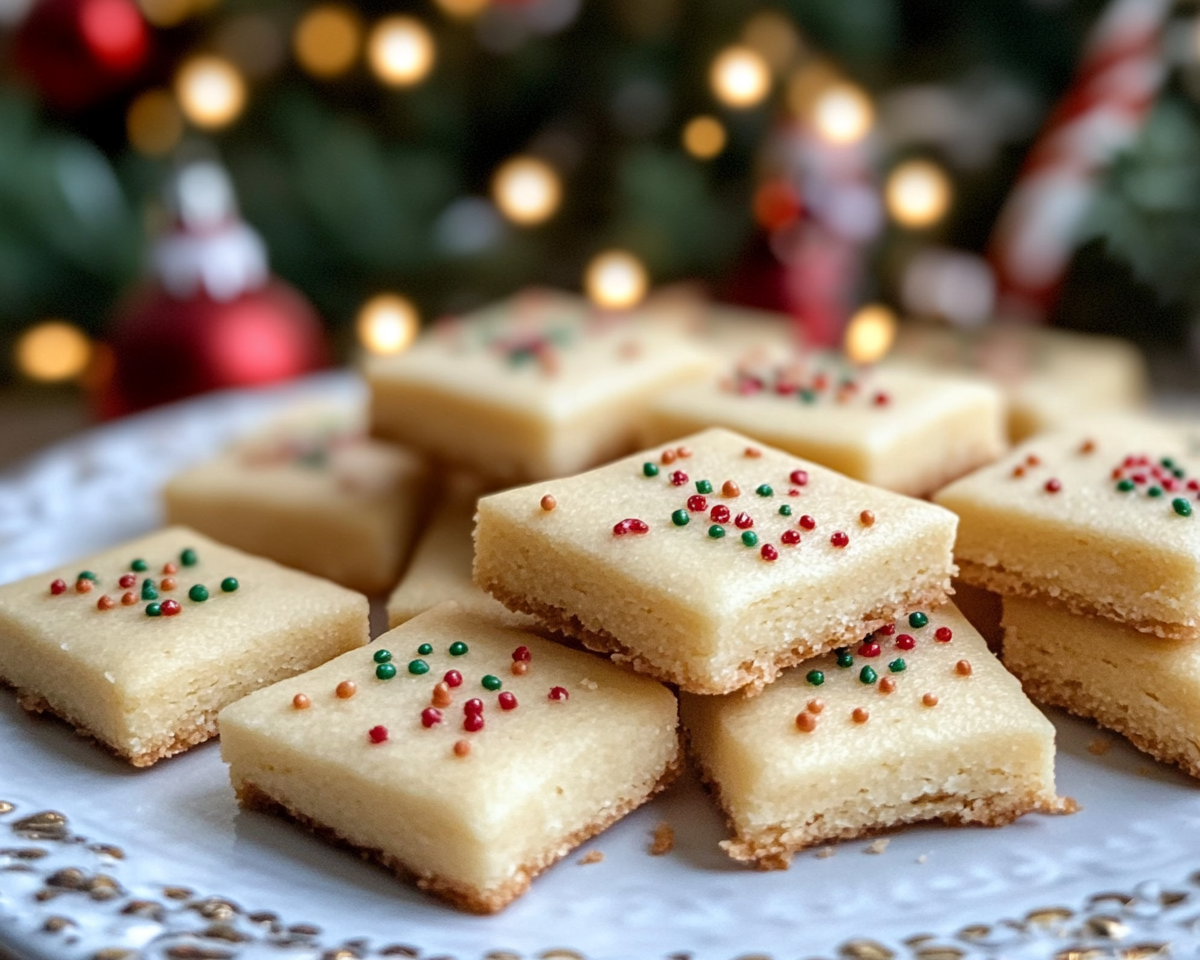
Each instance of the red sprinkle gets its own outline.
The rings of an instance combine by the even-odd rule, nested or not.
[[[387,728],[381,725],[378,725],[371,728],[368,733],[369,740],[374,744],[379,744],[388,740],[388,733]]]
[[[87,593],[91,591],[94,585],[92,581],[85,578],[80,578],[75,585],[75,589],[77,593]]]
[[[745,512],[741,512],[734,518],[734,525],[740,529],[748,529],[753,527],[754,520]]]
[[[764,561],[772,562],[778,559],[778,551],[772,544],[764,544],[761,549],[760,553]]]
[[[862,644],[857,652],[864,657],[872,657],[879,656],[881,652],[881,647],[876,641],[869,641]]]
[[[569,692],[564,687],[558,686],[553,686],[549,692],[549,699],[556,701],[566,701],[569,697]]]
[[[795,545],[801,543],[801,535],[796,529],[788,529],[783,532],[781,536],[782,542],[787,545]]]
[[[670,476],[671,485],[680,486],[687,484],[689,479],[687,474],[682,471],[674,471]]]
[[[517,699],[513,693],[506,691],[498,694],[498,701],[500,708],[506,711],[515,709],[518,705]]]
[[[705,496],[696,494],[689,497],[687,503],[688,511],[697,512],[704,512],[707,508],[707,501]]]
[[[100,597],[97,602],[97,608],[100,610],[108,610],[116,606],[116,601],[107,594]]]
[[[472,713],[465,716],[463,723],[463,729],[469,732],[477,732],[483,729],[485,724],[484,719],[481,713]]]
[[[883,636],[892,636],[895,632],[895,623],[888,623],[878,629],[876,632]]]
[[[119,586],[126,589],[134,587],[136,585],[137,581],[136,575],[132,573],[123,574],[119,579]]]
[[[674,462],[677,456],[674,450],[668,449],[663,452],[661,456],[661,461],[664,465],[668,465]]]
[[[137,596],[132,591],[128,591],[122,595],[121,601],[122,605],[131,606],[138,602]]]
[[[815,519],[809,515],[802,515],[798,522],[800,527],[809,531],[815,529],[816,523]]]
[[[531,654],[527,646],[521,645],[514,650],[512,654],[512,659],[515,661],[531,661]]]
[[[1056,493],[1060,491],[1062,487],[1061,482],[1056,478],[1051,478],[1045,482],[1044,489],[1049,493]]]
[[[848,535],[840,531],[835,531],[830,538],[830,542],[834,547],[843,548],[847,546],[849,542],[849,538]]]
[[[1138,484],[1142,484],[1147,482],[1147,476],[1141,472],[1136,474],[1132,475],[1131,479]]]
[[[67,589],[67,585],[65,581],[61,579],[55,579],[50,585],[50,591],[52,595],[62,595]]]
[[[875,394],[873,398],[873,403],[877,406],[887,406],[890,402],[890,396],[888,393],[880,391]]]
[[[713,521],[719,523],[725,523],[729,521],[731,516],[731,512],[728,507],[722,504],[717,504],[710,510],[710,516]]]
[[[172,575],[178,572],[178,565],[172,562],[169,562],[163,565],[162,572],[165,575]]]
[[[795,488],[792,488],[788,490],[789,496],[795,497],[800,495],[801,491]]]
[[[422,725],[426,728],[431,728],[442,721],[442,715],[441,711],[433,707],[426,707],[421,714],[421,719]]]
[[[788,478],[797,486],[805,486],[808,482],[808,472],[802,469],[797,469],[792,471]]]
[[[1196,491],[1200,490],[1200,482],[1196,479],[1191,479],[1187,482],[1186,486],[1189,491]]]
[[[481,714],[484,707],[482,700],[478,698],[470,698],[464,705],[464,713],[468,715],[475,714]]]
[[[457,687],[461,685],[463,681],[462,675],[456,670],[451,670],[446,672],[443,679],[449,687]]]
[[[915,639],[910,635],[906,634],[902,634],[896,637],[895,645],[898,649],[905,650],[912,650],[915,646]]]
[[[168,599],[161,602],[161,611],[162,615],[168,617],[178,615],[182,609],[181,605],[176,601],[172,599]]]
[[[646,534],[649,530],[649,526],[644,521],[634,518],[628,518],[617,523],[613,528],[613,534],[616,536],[621,536],[629,534]]]
[[[937,629],[935,633],[935,639],[940,642],[946,643],[951,641],[953,637],[953,633],[950,628],[943,626]]]

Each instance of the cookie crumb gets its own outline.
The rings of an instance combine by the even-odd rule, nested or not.
[[[1112,741],[1105,738],[1093,738],[1087,745],[1087,749],[1090,754],[1097,756],[1102,756],[1108,752],[1112,745]]]
[[[578,682],[580,686],[590,691],[595,691],[598,687],[598,683],[588,678],[584,678]]]
[[[673,828],[667,822],[661,822],[654,830],[653,839],[649,848],[649,854],[656,856],[660,856],[672,851],[675,839]]]
[[[864,853],[875,855],[883,854],[891,840],[885,838],[875,840],[864,849]]]
[[[816,857],[820,859],[826,859],[832,857],[836,854],[836,848],[827,846],[821,849],[816,852]]]
[[[587,865],[602,862],[604,859],[604,854],[598,850],[591,850],[578,860],[579,865]]]
[[[923,854],[916,858],[916,863],[921,864],[926,863],[928,858],[926,854]]]

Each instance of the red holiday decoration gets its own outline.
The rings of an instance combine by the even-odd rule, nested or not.
[[[239,218],[230,182],[222,167],[207,161],[187,165],[173,178],[168,197],[174,216],[173,226],[155,242],[152,252],[152,279],[119,307],[108,337],[114,363],[111,378],[99,387],[98,405],[103,416],[115,416],[211,390],[268,384],[314,371],[327,364],[328,354],[319,318],[299,293],[268,274],[265,249],[259,236]]]

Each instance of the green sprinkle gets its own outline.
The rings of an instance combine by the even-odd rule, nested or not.
[[[779,514],[785,516],[792,516],[792,510],[791,506],[787,504],[782,504],[779,509]]]
[[[919,611],[910,614],[908,621],[911,628],[918,629],[925,627],[929,623],[928,616],[924,613]]]
[[[725,528],[720,525],[714,524],[709,527],[708,532],[708,536],[713,539],[719,539],[724,537],[726,533]]]
[[[701,480],[696,482],[695,486],[698,493],[707,495],[712,493],[713,488],[711,482],[708,480]]]
[[[673,525],[681,527],[687,525],[690,519],[688,511],[684,509],[678,509],[672,513],[671,518]]]
[[[413,675],[423,675],[429,672],[430,667],[423,659],[415,659],[410,661],[407,668],[409,673]]]
[[[457,657],[462,656],[468,653],[469,649],[467,644],[460,641],[456,641],[450,645],[449,650],[450,655]]]
[[[194,566],[198,561],[198,557],[196,551],[191,548],[187,548],[180,552],[180,561],[183,566]]]
[[[642,469],[645,477],[656,477],[659,473],[659,466],[651,462],[645,462]]]
[[[158,600],[158,594],[153,580],[148,578],[143,581],[141,589],[141,598],[144,600]]]
[[[757,545],[758,541],[758,536],[753,530],[746,530],[741,535],[741,540],[746,547],[753,547]]]
[[[771,486],[764,483],[757,488],[756,492],[759,496],[766,497],[773,496],[773,490]]]
[[[1185,517],[1191,516],[1193,511],[1190,502],[1184,498],[1175,498],[1172,502],[1172,506],[1176,514]]]
[[[205,586],[201,584],[196,584],[191,587],[188,594],[189,598],[195,602],[206,602],[209,598],[209,592]]]
[[[891,661],[888,666],[890,671],[894,673],[903,672],[906,668],[906,664],[903,658],[898,658],[898,659]]]
[[[221,590],[226,593],[232,593],[237,591],[240,585],[238,580],[233,577],[226,577],[221,582]]]
[[[132,561],[130,565],[130,570],[137,572],[145,572],[148,568],[147,562],[143,559],[138,558]]]
[[[823,671],[817,670],[811,670],[806,674],[806,679],[809,684],[815,686],[819,686],[823,684],[825,679]]]
[[[501,679],[493,675],[485,675],[482,679],[481,683],[484,688],[490,691],[495,691],[500,689],[502,685]]]
[[[842,648],[837,654],[837,664],[839,667],[846,668],[852,667],[854,662],[853,657],[849,652]]]
[[[814,390],[808,388],[804,388],[799,391],[798,395],[801,402],[807,404],[811,404],[815,402],[817,398]]]
[[[864,684],[872,684],[876,682],[877,678],[877,672],[869,665],[862,668],[859,675],[860,682]]]
[[[148,604],[145,610],[146,614],[151,617],[157,617],[161,616],[161,606],[158,602],[153,602]]]
[[[1134,490],[1135,486],[1134,482],[1126,477],[1117,482],[1116,489],[1121,492],[1129,492]]]
[[[381,663],[376,667],[375,674],[378,679],[384,681],[392,679],[397,675],[397,667],[388,661],[387,663]],[[412,671],[413,664],[409,665],[410,672],[425,672],[423,671]],[[413,663],[419,663],[422,661],[413,661]]]
[[[1169,457],[1163,457],[1160,461],[1160,465],[1167,469],[1173,469],[1175,465],[1173,459]]]
[[[1163,492],[1161,488],[1157,486],[1150,486],[1146,491],[1146,495],[1151,498],[1157,498],[1162,496]]]
[[[420,655],[425,656],[433,653],[433,646],[428,643],[423,643],[418,647],[417,652]]]
[[[392,659],[392,654],[389,650],[381,649],[374,653],[373,659],[376,663],[381,664],[390,662]]]
[[[97,577],[94,572],[87,570],[83,570],[77,575],[77,580],[88,580],[94,583],[97,582]]]
[[[1186,471],[1181,468],[1177,467],[1172,470],[1172,474],[1175,478],[1179,479],[1183,479],[1186,475]]]

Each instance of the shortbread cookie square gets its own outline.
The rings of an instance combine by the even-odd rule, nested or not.
[[[1105,411],[1132,411],[1144,406],[1148,392],[1148,379],[1145,361],[1135,344],[1116,338],[1014,324],[993,324],[974,330],[906,324],[901,327],[888,363],[914,364],[926,370],[971,372],[992,381],[1005,392],[1008,408],[1007,426],[1010,440],[1015,443],[1039,433],[1068,426],[1075,418]]]
[[[473,913],[493,913],[520,895],[537,874],[650,798],[672,779],[680,764],[676,699],[666,687],[585,654],[443,604],[382,636],[370,648],[353,651],[302,676],[260,691],[224,710],[220,718],[222,753],[242,805],[277,810],[379,861],[398,875],[414,877],[419,887]]]
[[[372,430],[378,436],[403,443],[499,482],[522,482],[573,473],[636,449],[638,423],[650,398],[660,390],[708,371],[714,362],[708,353],[679,333],[642,320],[637,314],[619,315],[601,313],[580,298],[544,291],[531,291],[463,318],[442,321],[401,355],[372,359],[365,370],[371,391]]]
[[[215,736],[218,710],[258,688],[309,669],[368,641],[368,602],[361,594],[216,543],[193,530],[174,526],[34,577],[0,586],[0,680],[15,687],[25,708],[55,714],[140,768]]]
[[[394,628],[441,603],[452,601],[464,612],[528,629],[538,629],[536,618],[510,611],[474,583],[472,577],[474,547],[472,535],[478,488],[452,489],[438,506],[416,545],[410,562],[403,577],[389,596],[387,606],[389,628]]]
[[[943,602],[950,588],[955,517],[937,506],[865,485],[727,430],[711,429],[580,475],[494,494],[478,501],[475,580],[512,610],[534,614],[553,628],[638,670],[696,693],[718,694],[769,683],[782,669],[852,640],[897,615]]]
[[[1200,639],[1200,527],[1195,513],[1200,507],[1200,459],[1186,454],[1185,431],[1151,423],[1121,423],[1045,434],[1031,440],[1003,460],[958,481],[936,494],[935,501],[960,516],[956,554],[963,581],[1004,595],[1038,598],[1078,613],[1099,615],[1122,621],[1140,631],[1178,639]]]
[[[1056,796],[1054,775],[1055,731],[960,613],[950,604],[932,613],[919,612],[886,625],[860,643],[789,670],[758,697],[737,693],[722,697],[681,696],[681,714],[690,749],[727,817],[733,837],[721,845],[735,859],[752,862],[763,869],[787,868],[794,852],[815,844],[856,837],[920,821],[999,826],[1030,812],[1063,812],[1071,806]]]
[[[1003,599],[1004,663],[1020,680],[1027,694],[1038,702],[1063,708],[1122,734],[1143,751],[1164,762],[1175,764],[1194,777],[1200,777],[1200,644],[1148,636],[1116,621],[1076,615],[1035,600],[1007,597]]]
[[[369,594],[380,594],[394,586],[410,549],[427,494],[430,471],[425,459],[407,449],[365,436],[362,418],[349,411],[325,409],[296,414],[241,442],[213,460],[182,472],[169,482],[163,492],[168,522],[187,525],[220,541]]]
[[[726,374],[706,381],[681,385],[663,393],[651,403],[643,437],[645,444],[657,444],[713,425],[732,429],[860,480],[912,496],[926,496],[947,483],[999,457],[1006,449],[1003,396],[993,385],[949,377],[892,370],[857,370],[833,353],[784,356],[778,351],[747,352]]]

